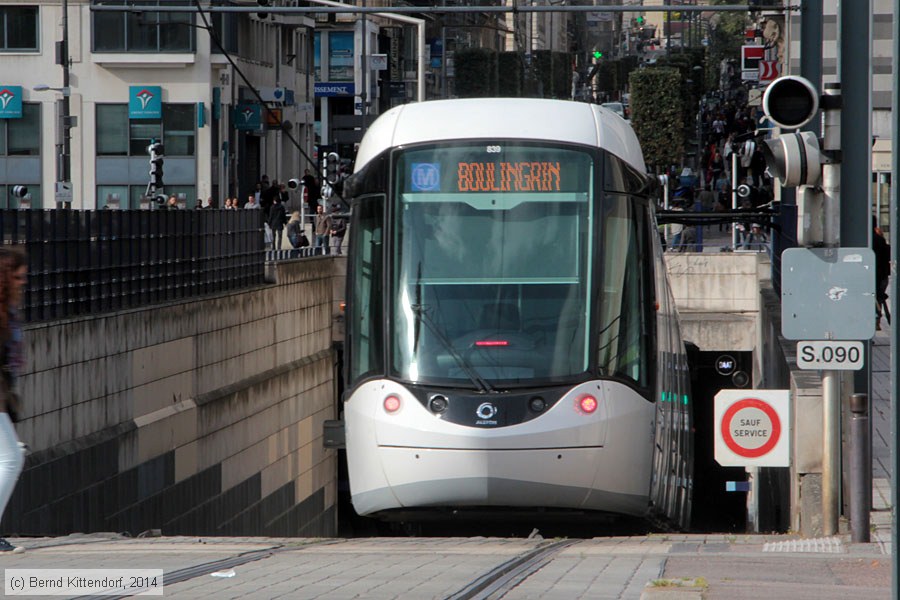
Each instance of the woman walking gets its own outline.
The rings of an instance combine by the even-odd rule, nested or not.
[[[0,454],[0,519],[5,510],[24,464],[24,454],[13,425],[18,417],[18,398],[15,393],[15,381],[24,364],[22,333],[18,312],[27,276],[27,266],[25,254],[14,247],[0,247],[0,370]],[[0,552],[23,552],[23,548],[14,546],[0,537]]]

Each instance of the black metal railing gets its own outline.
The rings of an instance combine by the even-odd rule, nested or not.
[[[24,301],[26,321],[33,322],[133,308],[253,286],[264,282],[264,239],[259,211],[193,210],[107,210],[91,211],[69,210],[1,210],[0,230],[4,244],[23,244],[28,254],[29,280]]]

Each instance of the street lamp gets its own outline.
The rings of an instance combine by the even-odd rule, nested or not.
[[[77,124],[77,118],[69,115],[69,100],[71,93],[71,89],[68,85],[61,87],[53,87],[46,84],[38,84],[31,88],[35,91],[56,91],[62,94],[62,98],[57,129],[57,177],[55,193],[57,208],[71,208],[72,197],[71,174],[71,159],[70,148],[71,140],[70,129]]]
[[[61,64],[63,71],[63,85],[58,89],[45,84],[40,84],[33,87],[34,91],[45,91],[49,90],[58,91],[62,93],[57,124],[57,178],[55,196],[57,208],[70,208],[72,200],[71,172],[71,141],[70,130],[76,123],[76,119],[70,116],[70,64],[68,30],[68,0],[62,0],[62,40],[57,43],[57,64]],[[58,139],[61,128],[62,140]]]

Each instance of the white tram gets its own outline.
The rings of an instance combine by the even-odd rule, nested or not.
[[[443,509],[591,510],[659,519],[677,527],[688,527],[691,499],[693,446],[687,360],[665,271],[642,153],[633,130],[621,117],[592,104],[532,99],[479,99],[412,103],[387,112],[372,124],[361,143],[353,176],[347,182],[345,196],[353,198],[348,269],[343,417],[352,503],[358,514],[379,517],[429,515]]]

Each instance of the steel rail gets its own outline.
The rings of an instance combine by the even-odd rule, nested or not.
[[[448,596],[446,600],[486,600],[499,598],[550,562],[559,552],[572,545],[576,544],[579,540],[564,540],[540,546],[505,562],[480,576],[452,595]]]
[[[302,549],[310,546],[327,545],[340,543],[340,540],[323,540],[299,546],[285,546],[281,544],[275,544],[270,547],[241,553],[227,558],[219,559],[164,573],[163,578],[163,590],[165,594],[165,587],[216,572],[264,559],[283,552]],[[133,597],[134,594],[117,595],[101,594],[76,597],[72,600],[122,600]]]

